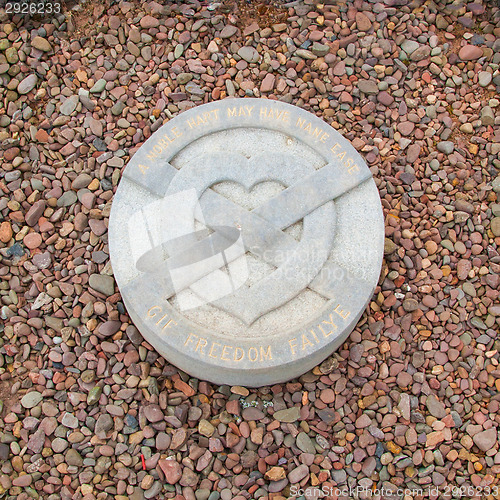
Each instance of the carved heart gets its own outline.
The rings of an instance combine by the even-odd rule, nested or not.
[[[201,211],[196,217],[210,227],[215,226],[240,226],[245,248],[276,267],[274,271],[254,285],[241,287],[233,293],[215,301],[213,305],[235,316],[248,325],[263,315],[279,307],[292,299],[308,286],[311,281],[318,275],[329,255],[334,236],[335,220],[334,202],[327,202],[303,218],[303,234],[299,243],[281,231],[283,227],[275,227],[271,222],[277,214],[259,212],[258,208],[250,212],[220,196],[213,196],[212,185],[224,181],[232,181],[242,185],[249,191],[256,185],[265,181],[276,181],[287,187],[299,183],[301,179],[313,173],[314,169],[300,163],[298,159],[290,155],[280,155],[279,159],[268,153],[257,155],[249,159],[233,153],[214,153],[191,162],[182,168],[172,180],[166,195],[170,195],[195,188],[200,201]],[[192,284],[190,288],[203,299],[204,279]],[[195,222],[193,217],[192,229],[194,233]],[[300,203],[300,199],[293,202]]]

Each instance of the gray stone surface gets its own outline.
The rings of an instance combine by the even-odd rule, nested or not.
[[[127,166],[113,203],[109,227],[109,239],[113,272],[130,315],[140,332],[164,357],[192,375],[218,383],[258,386],[288,380],[315,366],[342,344],[354,327],[372,295],[379,276],[384,244],[384,227],[379,195],[367,165],[346,139],[319,118],[295,106],[262,99],[226,99],[186,111],[159,129],[137,152]]]

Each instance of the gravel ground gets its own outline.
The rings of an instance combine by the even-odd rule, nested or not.
[[[499,407],[500,242],[499,109],[500,18],[495,3],[391,0],[377,3],[300,0],[287,5],[192,1],[163,7],[155,2],[86,3],[81,12],[40,20],[0,15],[0,298],[0,499],[216,499],[287,498],[302,487],[386,489],[382,498],[402,498],[397,489],[422,489],[403,498],[497,498],[500,492]],[[169,118],[195,105],[235,95],[263,97],[291,102],[318,115],[350,139],[371,168],[380,191],[386,222],[385,260],[378,288],[367,310],[344,347],[322,364],[296,381],[255,390],[232,386],[218,386],[186,376],[159,356],[141,338],[126,313],[109,264],[107,228],[111,202],[125,164],[142,143]]]

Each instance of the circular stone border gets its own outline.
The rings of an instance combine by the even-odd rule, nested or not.
[[[112,204],[109,226],[110,256],[114,274],[129,315],[146,340],[166,359],[191,375],[220,384],[243,385],[254,387],[283,382],[300,375],[320,363],[343,343],[355,326],[370,300],[376,287],[382,262],[384,241],[384,220],[378,190],[364,161],[347,139],[318,117],[298,107],[277,101],[249,98],[228,98],[192,108],[178,115],[161,127],[141,146],[127,165]],[[317,284],[325,289],[329,300],[326,307],[313,319],[268,340],[245,338],[230,339],[190,321],[166,300],[162,300],[164,285],[160,276],[146,275],[136,269],[127,224],[131,214],[140,209],[146,199],[162,199],[172,180],[179,171],[168,162],[193,142],[207,135],[234,128],[255,128],[280,132],[310,147],[325,160],[325,166],[316,171],[311,181],[315,196],[300,198],[305,206],[311,203],[311,211],[335,198],[349,196],[348,191],[363,189],[369,194],[370,207],[351,207],[376,236],[358,251],[370,250],[378,264],[368,281],[330,262],[325,263],[336,277],[330,282]]]

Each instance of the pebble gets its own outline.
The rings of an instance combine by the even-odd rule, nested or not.
[[[90,405],[96,404],[99,400],[102,393],[102,388],[99,386],[94,386],[89,392],[87,398],[87,404]]]
[[[361,12],[357,12],[355,17],[356,23],[357,26],[360,31],[364,31],[366,32],[370,30],[372,26],[372,24],[370,20],[367,15]]]
[[[317,58],[317,56],[311,51],[304,49],[297,49],[295,53],[297,56],[303,59],[308,60],[313,60]],[[269,73],[268,77],[270,75]]]
[[[44,212],[46,205],[44,200],[38,200],[30,207],[25,217],[25,221],[27,225],[32,227],[36,225],[38,221]]]
[[[96,274],[92,274],[89,278],[89,285],[95,290],[107,296],[111,296],[114,292],[114,281],[111,276]]]
[[[12,65],[18,63],[19,59],[18,53],[15,47],[10,47],[5,50],[5,56],[8,63]]]
[[[207,437],[211,437],[215,431],[215,428],[211,423],[204,419],[201,419],[198,425],[198,432],[202,435]]]
[[[71,191],[66,191],[68,192],[63,193],[61,197],[57,200],[57,206],[62,207],[67,207],[73,205],[77,200],[77,196],[75,192]]]
[[[491,83],[492,79],[492,75],[490,72],[484,71],[480,71],[478,74],[478,81],[480,86],[482,87],[486,87]]]
[[[172,434],[170,449],[175,450],[179,448],[184,444],[188,437],[185,429],[181,428],[177,429],[175,429]]]
[[[451,141],[442,141],[437,144],[437,149],[442,152],[449,155],[453,152],[454,148],[454,143]]]
[[[35,391],[31,391],[26,394],[26,396],[25,394],[21,400],[21,405],[25,408],[29,409],[33,408],[39,404],[42,401],[43,397],[39,392]]]
[[[419,43],[413,40],[406,40],[402,43],[401,47],[405,52],[406,54],[410,55],[414,52],[420,47]]]
[[[18,93],[22,95],[27,94],[34,89],[37,84],[38,80],[38,78],[35,74],[31,74],[26,77],[22,80],[20,82],[17,88]]]
[[[291,484],[293,484],[297,483],[301,481],[307,476],[309,475],[309,469],[306,464],[301,464],[290,472],[288,475],[288,479]]]
[[[0,241],[4,243],[8,243],[11,239],[13,235],[12,227],[9,221],[3,221],[0,225]]]
[[[245,408],[242,412],[242,417],[244,420],[251,421],[256,421],[260,420],[264,418],[264,414],[262,411],[257,408],[251,407],[247,408]]]
[[[297,421],[300,417],[300,408],[295,406],[294,407],[277,411],[273,414],[273,418],[280,422],[286,422],[291,423]]]
[[[238,50],[238,54],[241,58],[250,63],[254,63],[258,61],[259,59],[259,55],[257,51],[254,47],[248,46],[243,46]]]
[[[156,405],[147,405],[144,409],[144,415],[149,421],[153,423],[158,422],[163,420],[164,416],[164,415],[160,407]]]
[[[482,109],[481,114],[481,121],[482,125],[494,125],[495,119],[495,117],[492,108],[488,106],[486,106]]]
[[[68,116],[72,114],[75,110],[79,101],[79,97],[77,95],[73,95],[73,96],[68,97],[62,104],[60,108],[60,113],[61,113]]]
[[[260,87],[260,91],[263,92],[270,92],[273,90],[275,82],[275,76],[271,74],[267,74],[263,80]]]
[[[37,49],[42,51],[45,52],[49,52],[53,49],[52,48],[51,44],[44,38],[40,36],[35,36],[31,42],[31,45]]]
[[[65,460],[67,464],[73,466],[77,467],[81,467],[83,464],[83,459],[78,451],[72,448],[69,448],[65,455]]]
[[[500,236],[500,217],[495,217],[491,220],[490,227],[490,228],[494,236]]]
[[[330,50],[330,49],[329,45],[319,43],[319,42],[315,41],[311,47],[311,51],[314,56],[322,57],[328,54]],[[315,58],[308,55],[304,57],[307,59],[315,59]]]
[[[267,471],[264,478],[270,481],[280,481],[286,478],[286,474],[284,468],[282,467],[273,467]]]
[[[101,93],[105,88],[107,82],[106,81],[104,78],[100,78],[102,79],[97,80],[94,84],[89,90],[90,93]]]
[[[475,445],[483,452],[487,452],[491,449],[497,446],[498,436],[498,432],[496,428],[491,428],[486,430],[485,430],[478,433],[473,436],[473,440]]]
[[[417,144],[413,144],[408,147],[406,157],[407,162],[410,164],[414,163],[419,157],[421,150],[421,146]]]
[[[316,452],[315,446],[310,438],[305,432],[302,432],[297,435],[296,441],[297,447],[305,453],[309,453],[314,455]]]
[[[376,82],[375,82],[371,80],[359,80],[358,82],[358,86],[359,90],[368,95],[378,94],[379,90],[378,86],[377,86]]]
[[[235,26],[231,25],[227,25],[225,26],[224,26],[220,33],[220,38],[223,39],[227,39],[232,37],[238,32],[238,28]]]
[[[479,59],[483,55],[483,51],[480,47],[473,45],[467,44],[461,48],[458,54],[460,58],[464,61],[471,61]]]
[[[442,402],[438,400],[435,395],[431,394],[427,398],[426,402],[427,408],[431,415],[439,419],[445,418],[447,414],[444,406]]]
[[[145,16],[140,19],[140,26],[146,29],[159,27],[160,21],[152,16],[148,15]]]
[[[35,454],[41,453],[45,441],[46,435],[43,429],[38,429],[31,435],[28,441],[26,447],[30,450]]]
[[[159,460],[158,464],[165,475],[165,479],[167,483],[173,485],[177,483],[181,479],[182,475],[182,468],[180,464],[176,461],[172,459],[167,460]]]

